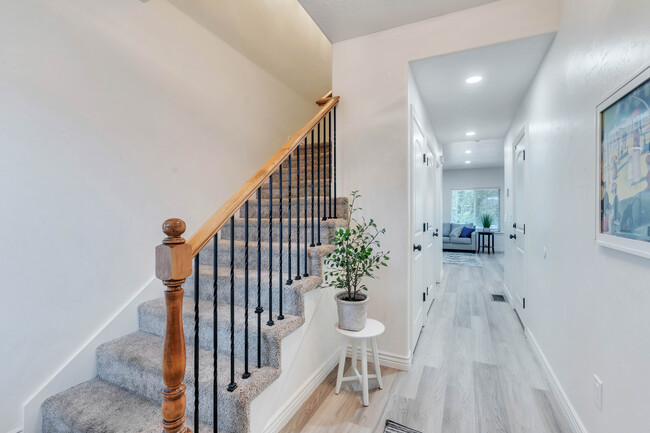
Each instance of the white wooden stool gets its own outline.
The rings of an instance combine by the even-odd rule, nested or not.
[[[341,351],[335,393],[339,394],[342,382],[358,380],[362,386],[362,397],[363,405],[367,407],[369,405],[368,386],[368,378],[376,378],[380,389],[383,389],[380,366],[376,341],[376,337],[380,335],[385,331],[385,327],[381,322],[371,319],[367,319],[365,327],[359,331],[351,331],[340,329],[337,322],[336,330],[346,338]],[[355,376],[344,377],[344,368],[347,351],[347,347],[350,340],[352,347],[352,368]],[[367,339],[371,340],[375,373],[374,375],[368,375],[367,358]],[[357,369],[357,340],[360,340],[361,360],[361,375]]]

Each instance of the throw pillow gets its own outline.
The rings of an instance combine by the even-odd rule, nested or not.
[[[468,238],[472,236],[471,235],[475,230],[475,229],[468,227],[463,227],[461,232],[460,237],[464,238]]]
[[[461,226],[457,227],[452,230],[451,229],[450,237],[460,237],[463,227],[464,226]]]

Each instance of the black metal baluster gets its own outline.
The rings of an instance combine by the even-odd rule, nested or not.
[[[272,173],[269,177],[269,240],[268,244],[269,254],[269,261],[268,265],[269,273],[269,319],[266,324],[269,326],[275,325],[272,316],[272,276],[273,272],[272,267],[273,261],[272,250],[273,252],[272,244],[273,224],[272,226],[273,207],[272,202],[273,198],[272,189],[272,182],[273,176]]]
[[[328,114],[328,168],[328,174],[329,172],[328,180],[326,183],[328,191],[329,201],[329,219],[333,218],[332,213],[332,151],[332,110]]]
[[[334,152],[333,157],[334,179],[334,218],[338,218],[337,207],[337,181],[336,183],[337,175],[336,171],[337,165],[336,140],[336,114],[337,106],[334,106],[334,112],[333,119],[334,123],[333,134],[333,146]]]
[[[261,368],[261,316],[264,310],[261,305],[261,186],[257,191],[257,306],[255,312],[257,315],[257,368]]]
[[[244,205],[245,220],[244,224],[245,250],[244,254],[245,258],[244,266],[245,270],[244,276],[245,294],[245,320],[244,327],[245,325],[244,346],[245,344],[244,353],[245,371],[242,375],[242,379],[246,379],[250,377],[249,366],[249,203],[247,199]]]
[[[315,149],[314,134],[314,130],[311,131],[311,240],[310,247],[315,247],[314,238],[315,234],[314,221],[314,202],[315,198],[314,189],[314,181],[315,177],[314,172],[314,163],[315,165],[314,156]],[[320,135],[320,122],[318,125],[318,132],[317,139]],[[307,250],[304,251],[307,252]]]
[[[230,222],[230,331],[231,335],[230,354],[230,383],[226,389],[231,392],[234,391],[237,387],[235,380],[235,354],[234,350],[235,326],[234,289],[234,217],[232,215]]]
[[[317,238],[317,245],[321,246],[321,231],[320,229],[321,225],[320,221],[321,207],[321,171],[320,167],[321,163],[321,144],[320,123],[319,121],[318,128],[318,143],[317,147],[318,155],[318,163],[317,170],[318,174],[317,179],[318,185],[317,189],[318,193],[318,202],[317,225],[318,225],[317,229],[318,233]],[[325,126],[323,123],[323,138],[325,134]],[[322,180],[324,181],[324,175]],[[325,203],[322,204],[325,206]]]
[[[278,320],[283,320],[284,318],[282,311],[282,301],[283,279],[283,163],[281,163],[279,167],[279,276],[278,280],[279,298],[279,314],[277,317]]]
[[[200,274],[199,269],[199,253],[197,253],[194,259],[194,320],[195,318],[194,325],[194,431],[199,432],[199,352],[200,354],[199,345],[199,278]]]
[[[307,150],[307,141],[305,138],[305,149],[304,162],[305,168],[304,191],[305,198],[304,203],[304,267],[304,272],[303,276],[306,277],[308,276],[307,267],[307,258],[308,252],[307,245],[308,211],[308,194],[307,190],[308,184],[308,177],[309,169],[308,171]],[[311,131],[312,137],[312,144],[314,134],[313,130]],[[313,202],[313,196],[312,198],[312,204]],[[313,153],[312,156],[313,159]]]
[[[217,386],[217,373],[218,335],[218,319],[217,315],[218,287],[218,234],[213,237],[214,252],[213,253],[213,395],[213,426],[216,431],[218,424],[218,409]]]
[[[292,269],[291,251],[292,251],[292,193],[292,156],[290,153],[288,160],[288,197],[289,201],[288,210],[288,255],[287,259],[288,271],[288,280],[286,281],[286,285],[291,285],[293,281],[291,277]],[[283,306],[282,289],[280,292],[280,315],[282,315]]]
[[[301,280],[300,263],[300,179],[301,181],[300,172],[300,144],[297,147],[297,155],[296,159],[297,163],[297,179],[296,183],[297,199],[297,222],[296,226],[297,236],[297,243],[296,247],[297,251],[296,262],[297,273],[294,278],[296,280]],[[306,154],[307,142],[307,137],[304,140],[305,150]],[[305,199],[306,202],[306,196]]]

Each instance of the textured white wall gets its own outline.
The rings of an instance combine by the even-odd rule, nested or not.
[[[0,385],[12,394],[0,400],[0,432],[20,426],[22,404],[153,278],[154,246],[162,241],[161,222],[170,216],[185,218],[189,235],[226,200],[267,158],[317,110],[314,101],[320,94],[307,98],[274,77],[166,1],[33,1],[27,2],[0,2],[0,194],[3,203],[0,218],[5,246],[0,254],[3,272],[2,296],[5,309],[0,321]]]
[[[504,186],[504,171],[502,167],[496,168],[487,168],[469,169],[447,170],[443,170],[443,218],[444,222],[451,222],[451,193],[453,189],[499,188],[501,190],[500,197],[500,215],[501,231],[506,230],[504,219],[504,205],[506,193]],[[498,232],[495,236],[495,251],[504,252],[504,235]]]
[[[650,56],[650,3],[645,0],[563,0],[561,28],[506,138],[506,187],[512,184],[512,141],[527,121],[529,131],[526,180],[527,184],[527,305],[523,319],[534,336],[587,430],[591,433],[643,433],[648,431],[648,409],[650,402],[650,260],[594,245],[596,182],[595,174],[596,146],[595,108],[605,97],[648,63]],[[596,407],[592,374],[597,374],[604,383],[602,412]],[[506,252],[507,285],[513,284],[508,264],[512,259],[512,246],[508,241]],[[512,215],[512,203],[507,201],[506,211]],[[548,250],[547,258],[542,257],[544,247]]]
[[[387,228],[388,236],[382,245],[391,250],[391,263],[370,286],[372,299],[369,305],[369,315],[387,323],[387,330],[380,342],[381,349],[405,358],[410,358],[408,331],[408,300],[411,250],[409,156],[408,62],[414,60],[544,33],[556,31],[559,23],[559,1],[501,0],[486,5],[334,44],[332,50],[334,93],[342,97],[338,113],[339,191],[343,194],[358,188],[364,196],[363,207],[365,212]]]

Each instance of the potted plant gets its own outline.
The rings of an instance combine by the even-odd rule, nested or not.
[[[490,231],[492,224],[493,220],[493,216],[488,213],[484,213],[479,217],[485,232]]]
[[[339,320],[339,328],[352,331],[359,331],[364,328],[366,323],[368,298],[366,285],[361,282],[364,277],[376,278],[374,274],[381,266],[387,266],[389,252],[383,252],[378,250],[381,246],[378,239],[380,235],[385,233],[385,229],[379,229],[372,218],[367,222],[365,218],[357,219],[355,214],[362,209],[355,206],[357,199],[361,197],[358,191],[352,191],[349,207],[349,215],[346,226],[338,229],[334,232],[332,240],[335,250],[324,260],[327,267],[325,271],[325,282],[335,288],[344,290],[335,295]]]

